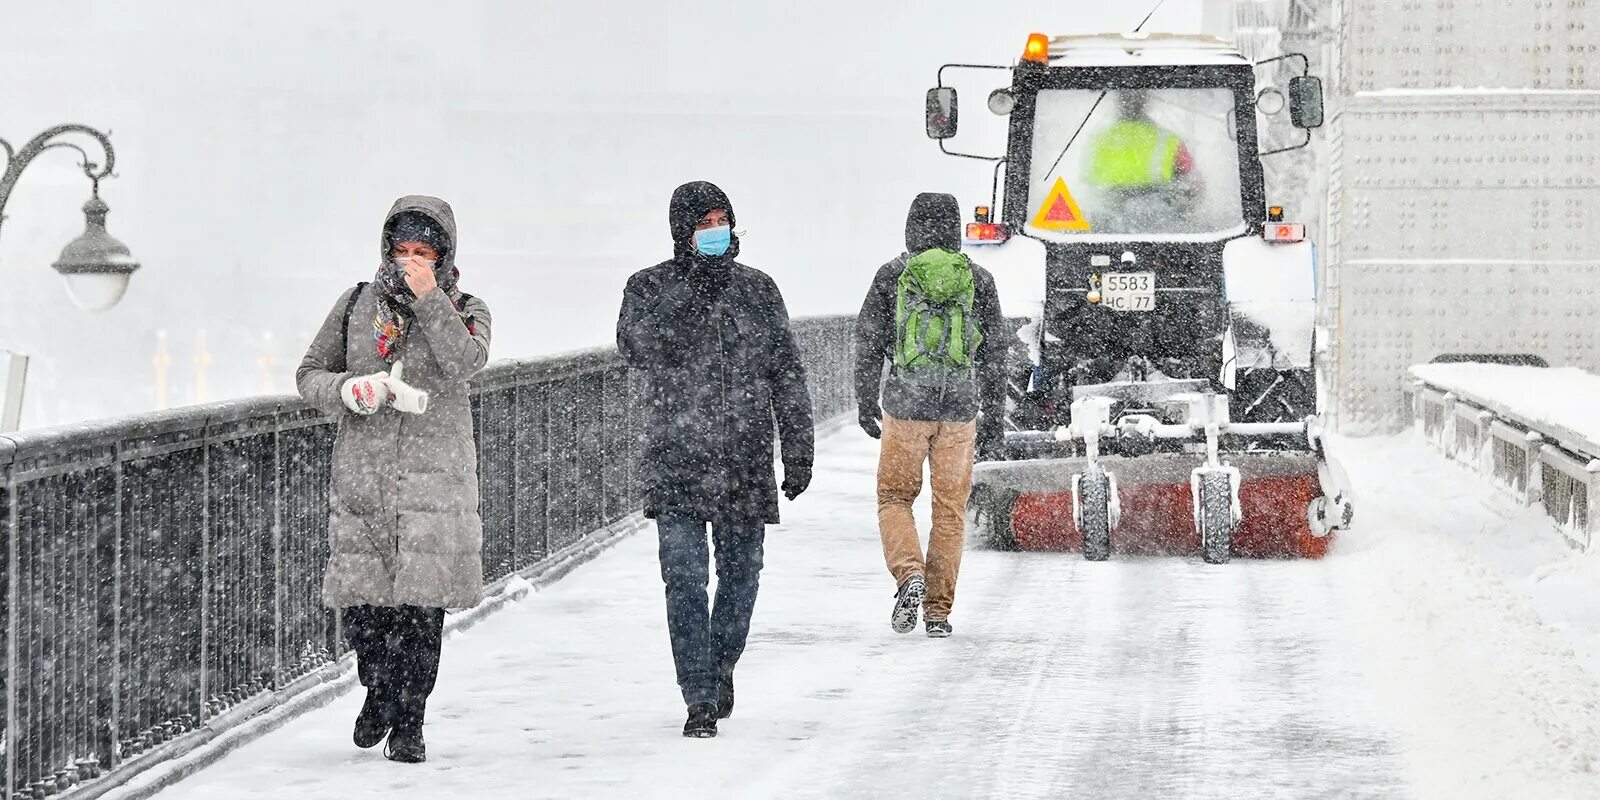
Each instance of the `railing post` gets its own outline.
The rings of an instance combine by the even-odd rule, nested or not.
[[[280,407],[274,415],[272,437],[273,463],[273,519],[271,529],[273,559],[272,580],[273,602],[273,656],[272,689],[280,689],[285,682],[285,665],[283,661],[283,652],[286,635],[283,617],[285,571],[284,566],[283,538],[284,516],[282,445],[283,411]]]
[[[113,574],[112,643],[113,651],[111,661],[111,714],[108,726],[110,731],[111,755],[107,768],[114,768],[120,760],[120,743],[124,738],[121,724],[122,714],[122,642],[124,633],[122,629],[124,525],[123,513],[125,485],[124,480],[124,453],[122,443],[117,443],[113,448],[114,509],[113,514]]]
[[[1425,430],[1426,408],[1425,383],[1420,380],[1413,380],[1411,384],[1412,390],[1411,397],[1414,420],[1419,430]]]
[[[1492,460],[1492,449],[1493,437],[1491,427],[1495,417],[1493,413],[1487,410],[1481,410],[1476,417],[1477,425],[1475,447],[1475,462],[1478,470],[1484,474],[1492,476],[1494,472]]]
[[[1530,430],[1524,436],[1525,454],[1525,504],[1532,505],[1543,503],[1543,469],[1541,453],[1545,445],[1543,436]]]
[[[1593,544],[1595,531],[1600,528],[1600,519],[1597,519],[1596,509],[1600,502],[1600,458],[1590,459],[1585,468],[1588,474],[1582,491],[1586,492],[1583,524],[1581,530],[1583,537],[1582,549],[1586,550]]]
[[[643,480],[641,465],[644,449],[644,427],[646,423],[645,404],[647,403],[644,373],[630,368],[626,370],[628,399],[628,413],[626,417],[629,447],[628,478],[630,504],[642,509],[644,501]]]
[[[18,525],[18,503],[17,488],[9,468],[6,472],[7,524],[7,550],[6,559],[7,583],[6,624],[7,628],[6,647],[7,676],[6,687],[6,710],[4,740],[4,799],[9,800],[17,787],[17,710],[18,648],[17,640],[19,592],[18,555],[18,540],[20,536]]]
[[[523,427],[518,423],[525,392],[519,380],[510,387],[510,403],[507,410],[512,437],[508,444],[511,466],[511,491],[509,499],[510,547],[511,568],[514,573],[526,566],[520,557],[524,551],[522,538],[526,535],[518,496],[522,490],[524,477],[521,455],[524,434]]]
[[[200,535],[200,570],[198,681],[198,695],[196,699],[195,718],[200,725],[205,723],[209,698],[209,672],[207,658],[210,647],[211,605],[211,544],[212,534],[211,457],[212,445],[210,441],[211,423],[208,417],[203,424],[201,450],[201,493],[202,501]]]
[[[1453,460],[1455,455],[1456,415],[1455,409],[1457,401],[1455,394],[1446,392],[1442,398],[1442,412],[1437,444],[1446,457]]]

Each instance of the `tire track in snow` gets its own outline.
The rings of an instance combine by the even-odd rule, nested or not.
[[[816,795],[1052,797],[1353,797],[1404,797],[1393,764],[1393,747],[1367,717],[1349,712],[1353,679],[1339,676],[1338,639],[1330,634],[1326,580],[1301,564],[1247,562],[1215,567],[1184,560],[1133,559],[1091,564],[1072,554],[969,553],[988,595],[962,609],[961,646],[937,665],[943,672],[906,676],[907,712],[883,731],[880,746],[850,754],[836,784]],[[886,771],[895,775],[893,786],[880,785]]]

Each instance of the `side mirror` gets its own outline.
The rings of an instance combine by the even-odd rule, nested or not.
[[[1289,105],[1292,124],[1297,128],[1310,129],[1322,126],[1324,119],[1324,110],[1322,84],[1320,78],[1309,76],[1299,76],[1291,79],[1289,83]]]
[[[958,127],[958,110],[957,93],[954,88],[942,87],[927,91],[925,107],[927,136],[938,141],[955,137]]]

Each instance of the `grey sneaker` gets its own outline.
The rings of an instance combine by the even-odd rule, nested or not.
[[[918,619],[918,615],[925,597],[925,582],[922,575],[912,575],[897,589],[895,605],[891,617],[891,627],[897,633],[907,633],[914,629]]]
[[[947,638],[952,635],[953,629],[949,622],[945,620],[926,620],[925,626],[926,634],[929,638]]]

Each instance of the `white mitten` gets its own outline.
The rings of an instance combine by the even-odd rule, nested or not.
[[[393,397],[393,405],[397,410],[408,413],[421,414],[426,411],[429,397],[428,393],[410,386],[403,382],[403,362],[397,361],[394,366],[387,380],[388,388]]]
[[[389,398],[391,394],[386,382],[388,377],[386,373],[379,372],[369,375],[349,378],[341,387],[341,396],[345,404],[353,413],[364,416],[373,414],[380,409]]]

